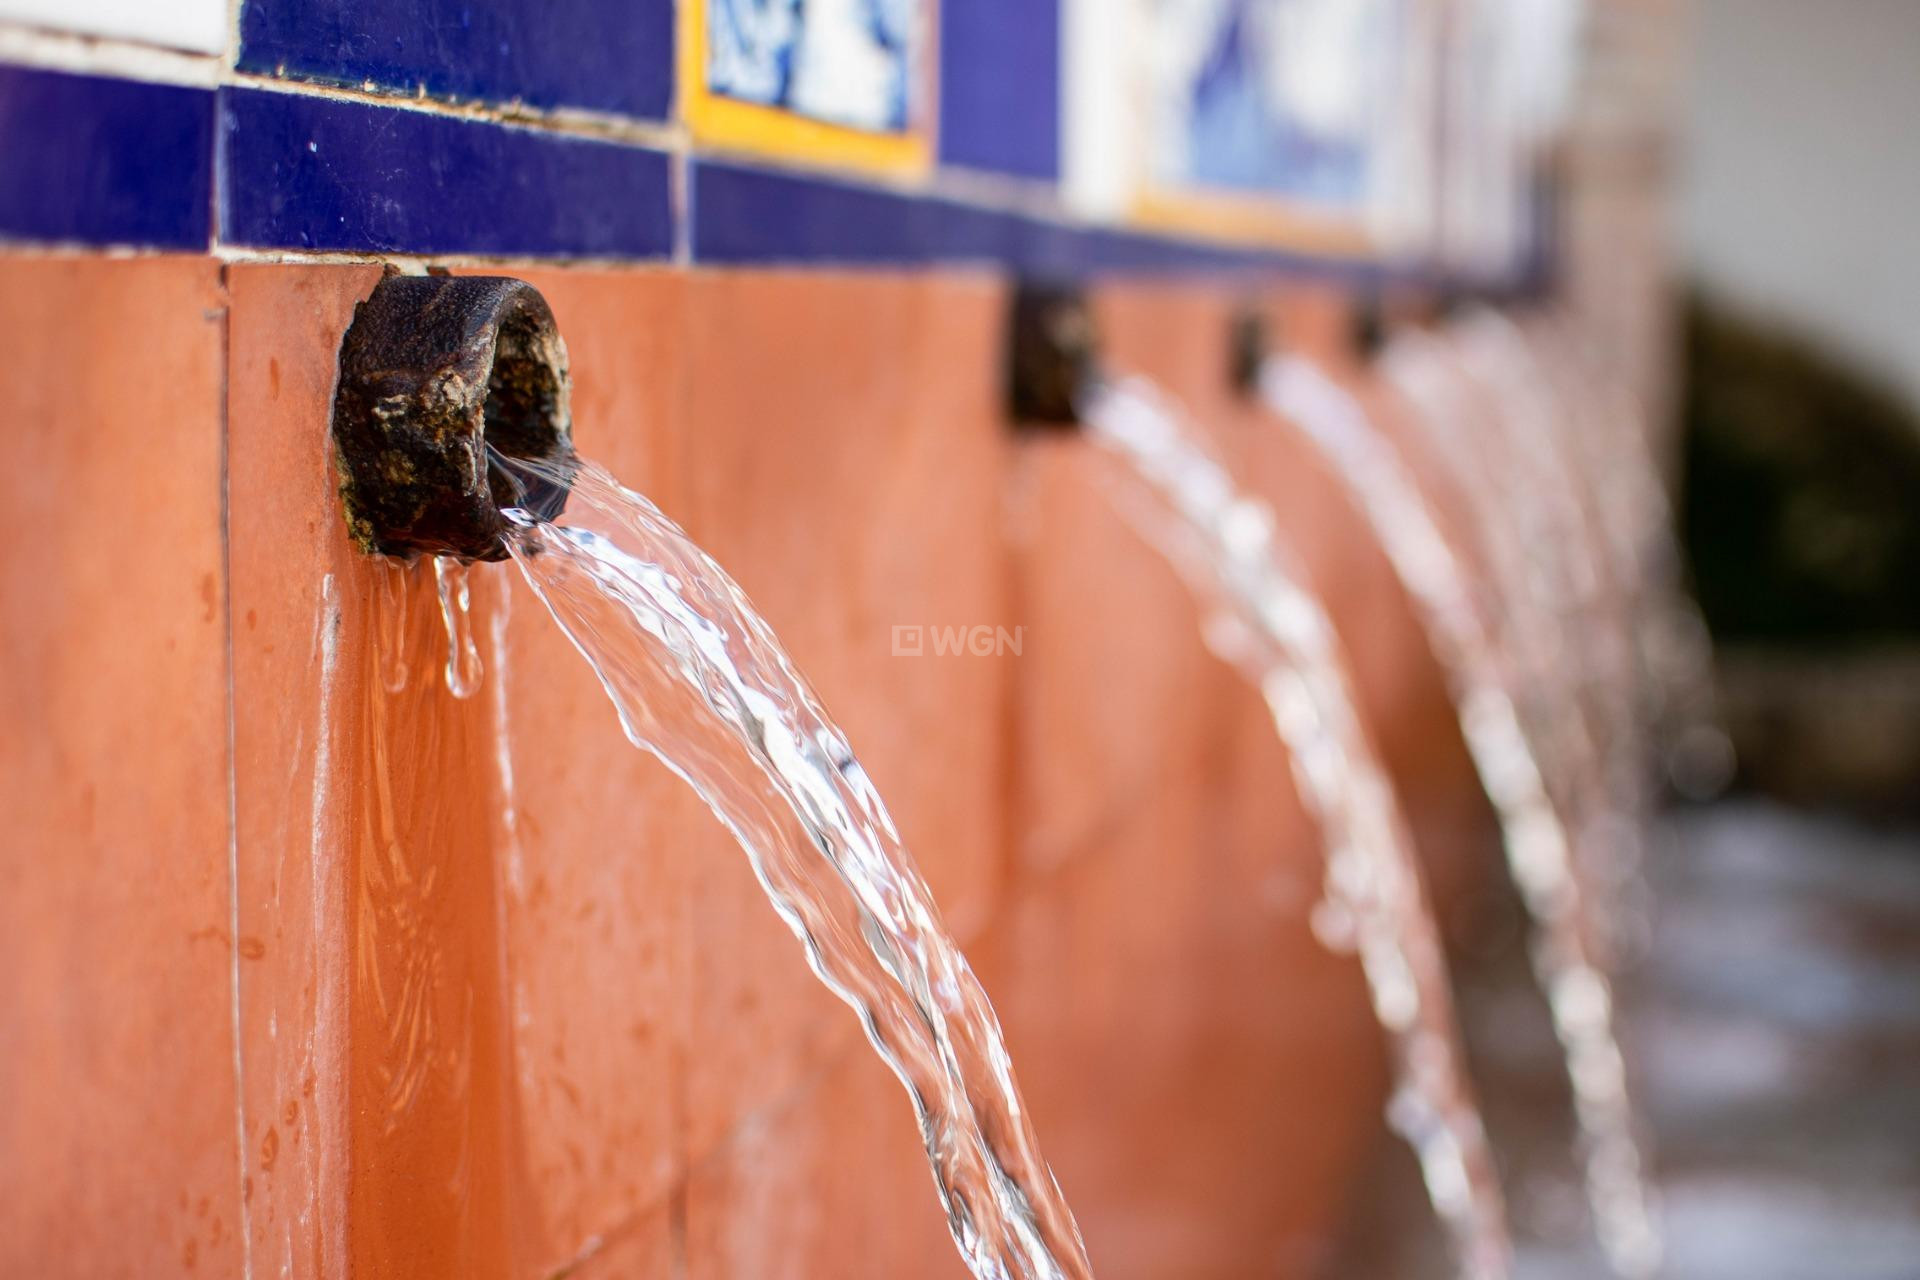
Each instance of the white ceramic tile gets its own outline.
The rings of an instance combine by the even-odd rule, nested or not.
[[[1082,216],[1103,221],[1121,221],[1130,213],[1140,179],[1138,170],[1141,150],[1135,143],[1145,125],[1133,71],[1137,50],[1145,38],[1145,11],[1139,0],[1064,0],[1062,19],[1062,175],[1065,201]]]
[[[0,21],[57,31],[114,38],[197,52],[220,53],[226,48],[229,17],[227,0],[0,0]]]

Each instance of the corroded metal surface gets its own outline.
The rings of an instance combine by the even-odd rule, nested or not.
[[[532,286],[510,278],[390,275],[360,305],[343,343],[333,417],[335,460],[346,519],[353,539],[367,552],[406,555],[422,552],[488,560],[504,559],[502,506],[521,506],[545,518],[558,514],[565,502],[572,459],[567,356],[546,303]],[[540,465],[541,479],[509,474],[489,458],[489,451]]]
[[[1257,307],[1245,306],[1235,313],[1231,321],[1228,345],[1228,378],[1236,393],[1243,396],[1253,395],[1257,391],[1261,368],[1271,348],[1265,317]]]
[[[1078,423],[1076,398],[1096,373],[1097,332],[1083,293],[1068,286],[1022,284],[1014,295],[1007,334],[1008,346],[1005,365],[1009,414],[1016,424],[1064,427]]]

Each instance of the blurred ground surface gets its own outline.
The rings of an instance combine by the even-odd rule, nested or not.
[[[1664,822],[1649,871],[1656,904],[1645,952],[1619,983],[1629,1052],[1653,1135],[1668,1235],[1667,1276],[1674,1280],[1913,1280],[1920,1275],[1920,828],[1874,829],[1843,819],[1743,801],[1681,812]],[[1567,1104],[1543,1006],[1530,989],[1511,903],[1481,913],[1482,948],[1462,964],[1461,999],[1491,1133],[1503,1163],[1520,1250],[1517,1280],[1583,1280],[1608,1274],[1589,1245],[1585,1211],[1566,1148]],[[1370,1188],[1325,1274],[1345,1280],[1422,1280],[1449,1275],[1409,1159],[1383,1141]]]

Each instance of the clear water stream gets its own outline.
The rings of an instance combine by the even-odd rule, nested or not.
[[[1242,669],[1267,700],[1278,732],[1289,750],[1300,796],[1322,831],[1327,894],[1315,922],[1325,941],[1357,951],[1377,1017],[1389,1038],[1395,1083],[1388,1119],[1414,1150],[1433,1206],[1447,1231],[1461,1276],[1484,1280],[1508,1275],[1512,1256],[1501,1190],[1466,1070],[1439,933],[1399,805],[1359,717],[1339,640],[1325,611],[1292,563],[1269,510],[1237,490],[1228,472],[1150,384],[1128,380],[1097,384],[1083,395],[1079,411],[1091,437],[1111,452],[1134,483],[1120,494],[1124,511],[1182,573],[1208,610],[1207,640],[1217,653]]]
[[[564,524],[545,523],[509,508],[508,549],[526,581],[596,672],[628,738],[690,784],[741,845],[772,905],[799,941],[815,975],[856,1013],[871,1044],[909,1093],[952,1237],[971,1272],[984,1280],[1085,1280],[1091,1273],[1077,1227],[1036,1142],[989,999],[955,944],[884,805],[846,742],[763,619],[728,575],[648,500],[588,461],[580,465]],[[447,669],[451,680],[464,671],[458,630]],[[459,589],[442,577],[442,597],[456,620]]]
[[[1569,410],[1548,367],[1512,319],[1483,307],[1450,331],[1448,344],[1461,368],[1491,395],[1495,409],[1487,424],[1500,433],[1501,452],[1510,461],[1506,506],[1524,510],[1541,541],[1535,547],[1558,555],[1569,588],[1559,603],[1580,646],[1575,663],[1563,663],[1559,689],[1574,688],[1583,700],[1599,754],[1589,850],[1592,859],[1583,871],[1594,888],[1604,944],[1618,948],[1634,933],[1631,923],[1638,915],[1650,798],[1640,692],[1642,685],[1631,584],[1635,572],[1615,557],[1602,512],[1596,469],[1586,464],[1585,453],[1598,442],[1592,437],[1619,435],[1620,423],[1595,424]]]
[[[1551,493],[1519,469],[1500,439],[1508,424],[1486,422],[1488,393],[1460,365],[1448,342],[1416,330],[1397,335],[1376,366],[1411,411],[1408,420],[1471,512],[1472,526],[1462,531],[1480,551],[1487,592],[1487,625],[1506,662],[1508,686],[1569,839],[1576,872],[1585,876],[1608,861],[1613,837],[1607,745],[1590,703],[1589,626],[1575,603],[1568,549],[1561,545],[1560,518],[1546,510]],[[1611,931],[1601,917],[1605,904],[1593,903],[1589,915],[1595,943]]]
[[[1593,916],[1561,807],[1554,802],[1515,689],[1521,679],[1533,680],[1535,707],[1555,701],[1557,673],[1538,648],[1566,630],[1564,620],[1540,618],[1554,606],[1541,602],[1537,576],[1520,564],[1525,533],[1539,524],[1489,528],[1490,551],[1510,579],[1504,607],[1533,621],[1516,626],[1518,647],[1534,646],[1532,666],[1514,663],[1474,599],[1469,579],[1407,467],[1351,394],[1305,360],[1287,358],[1271,363],[1261,382],[1267,401],[1319,447],[1349,487],[1414,601],[1450,687],[1471,757],[1500,822],[1508,865],[1535,925],[1531,957],[1567,1062],[1581,1134],[1581,1152],[1596,1232],[1615,1271],[1633,1277],[1652,1275],[1659,1265],[1660,1240],[1614,1019],[1612,989],[1594,953],[1600,926]],[[1619,787],[1593,784],[1573,790],[1575,803],[1620,803]],[[1577,735],[1580,767],[1604,770],[1585,735]],[[1546,719],[1579,718],[1578,708],[1545,712]],[[1614,824],[1634,823],[1640,815],[1615,812]],[[1411,378],[1415,390],[1431,384]]]

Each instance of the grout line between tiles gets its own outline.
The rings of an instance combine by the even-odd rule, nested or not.
[[[228,923],[230,962],[229,989],[235,1096],[236,1152],[236,1183],[243,1280],[252,1280],[252,1229],[248,1185],[248,1155],[241,997],[240,896],[237,812],[237,750],[235,652],[232,597],[230,428],[231,328],[232,311],[225,265],[219,270],[219,381],[220,553],[225,640],[224,649],[226,696],[226,776],[228,836],[229,919]]]

